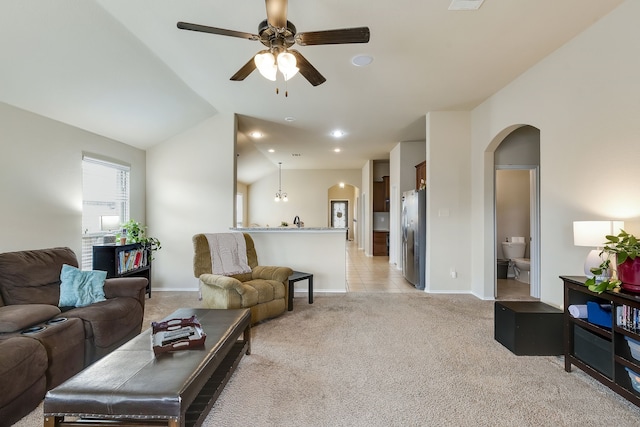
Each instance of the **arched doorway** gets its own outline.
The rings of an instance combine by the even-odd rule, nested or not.
[[[526,125],[516,128],[506,135],[499,143],[494,152],[494,229],[496,277],[494,295],[496,299],[528,299],[540,297],[540,215],[539,202],[540,198],[539,179],[540,157],[540,130],[534,127]]]

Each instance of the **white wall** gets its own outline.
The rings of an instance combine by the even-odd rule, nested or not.
[[[416,171],[415,166],[426,160],[426,141],[405,141],[397,144],[390,153],[390,162],[389,166],[390,176],[390,235],[389,262],[395,265],[400,271],[402,268],[402,230],[401,226],[402,192],[415,189],[416,177]]]
[[[330,226],[329,207],[329,188],[342,182],[360,188],[360,170],[322,170],[318,169],[302,170],[296,170],[282,169],[282,191],[287,193],[289,202],[274,202],[274,198],[278,188],[278,175],[277,171],[248,186],[249,201],[248,224],[257,224],[261,227],[279,227],[282,221],[286,221],[289,225],[293,225],[293,221],[296,214],[305,223],[305,227],[326,227]]]
[[[427,154],[426,141],[406,141],[400,143],[401,147],[400,156],[401,157],[400,161],[401,165],[399,183],[399,196],[402,197],[402,192],[408,191],[414,189],[416,185],[416,170],[415,166],[426,160]]]
[[[360,230],[362,234],[361,239],[363,249],[366,256],[373,256],[372,244],[373,208],[373,161],[370,160],[366,162],[361,171],[362,181],[362,209],[363,213],[360,219]]]
[[[235,116],[231,114],[219,114],[147,151],[147,204],[149,233],[162,241],[162,250],[156,253],[153,269],[153,288],[168,290],[196,290],[199,282],[194,278],[192,266],[193,254],[192,236],[197,233],[226,232],[235,225],[234,209],[236,192],[235,183]]]
[[[401,166],[401,143],[399,143],[390,151],[390,163],[389,167],[390,171],[389,184],[390,188],[389,219],[389,263],[395,265],[397,269],[402,270],[402,246],[401,223],[401,204],[399,186]]]
[[[0,211],[0,252],[64,246],[70,247],[80,259],[82,224],[82,152],[97,154],[131,165],[131,201],[130,216],[144,223],[145,219],[145,152],[119,142],[4,104],[0,102],[0,191],[3,201]]]
[[[426,128],[427,144],[426,184],[427,192],[427,254],[425,291],[455,293],[469,291],[471,282],[471,271],[470,264],[471,254],[469,240],[471,233],[469,226],[471,217],[470,194],[470,171],[471,159],[469,151],[469,144],[471,131],[470,112],[430,112],[427,116]],[[456,277],[452,277],[452,270]]]
[[[640,2],[631,0],[626,2],[581,34],[536,65],[472,112],[472,217],[471,221],[472,237],[472,289],[477,295],[488,298],[492,297],[494,278],[493,253],[494,228],[492,219],[493,169],[493,149],[515,125],[530,124],[541,130],[541,301],[562,306],[563,290],[559,275],[581,275],[585,251],[572,245],[572,221],[594,219],[624,219],[637,220],[640,215],[640,169],[634,166],[640,155],[640,122],[637,115],[640,110],[640,56],[633,54],[640,49],[640,27],[636,24],[640,13]]]

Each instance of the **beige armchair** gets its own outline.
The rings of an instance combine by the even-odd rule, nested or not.
[[[259,266],[254,243],[250,235],[243,233],[246,244],[248,265],[252,268],[251,273],[247,273],[228,276],[213,274],[211,251],[205,234],[197,234],[193,236],[194,254],[193,268],[195,277],[200,279],[201,295],[206,307],[220,309],[227,309],[250,308],[252,324],[281,315],[286,309],[288,286],[288,278],[293,272],[291,268],[271,266]]]

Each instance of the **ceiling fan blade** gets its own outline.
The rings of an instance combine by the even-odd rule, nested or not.
[[[247,77],[257,68],[255,63],[254,56],[249,61],[236,72],[229,80],[236,81],[242,81]],[[258,53],[268,52],[266,51],[262,51]]]
[[[370,31],[368,27],[357,27],[355,28],[351,28],[299,33],[295,36],[296,43],[303,46],[312,45],[343,44],[356,43],[368,43],[370,38]]]
[[[266,5],[267,19],[268,23],[272,26],[276,28],[287,28],[287,7],[288,3],[287,0],[265,0]]]
[[[317,86],[325,82],[326,78],[319,73],[307,60],[304,56],[297,51],[292,49],[287,50],[296,57],[297,65],[299,71],[313,86]]]
[[[249,33],[230,30],[223,29],[207,26],[202,25],[183,22],[177,22],[177,27],[181,29],[194,31],[221,35],[242,38],[252,40],[259,40],[259,36],[254,34]]]

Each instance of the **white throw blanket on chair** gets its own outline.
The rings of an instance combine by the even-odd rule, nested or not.
[[[248,264],[246,250],[246,243],[242,233],[237,232],[233,233],[225,233],[205,234],[210,248],[213,274],[223,275],[227,276],[244,273],[248,273],[252,271]]]

